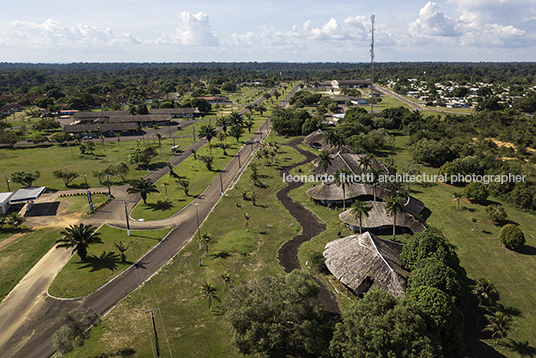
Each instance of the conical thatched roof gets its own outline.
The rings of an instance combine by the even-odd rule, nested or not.
[[[311,188],[306,191],[306,194],[310,197],[316,200],[321,200],[332,201],[343,200],[343,191],[341,186],[338,186],[334,183],[323,183]],[[347,200],[363,196],[374,196],[374,187],[371,185],[354,183],[345,185],[345,199]],[[382,197],[382,195],[388,196],[388,192],[384,189],[380,187],[376,187],[376,193],[377,197]]]
[[[387,226],[393,226],[393,217],[386,212],[384,202],[366,202],[367,205],[372,208],[369,212],[369,216],[362,215],[362,225],[363,229],[372,229]],[[409,229],[414,233],[424,231],[426,228],[420,221],[416,220],[413,216],[406,212],[396,215],[396,226],[401,227],[405,227]],[[359,219],[350,211],[353,209],[349,209],[339,214],[339,218],[344,222],[355,227],[359,227]]]
[[[326,265],[330,272],[349,288],[358,292],[367,282],[371,282],[369,289],[380,289],[398,297],[405,297],[405,283],[409,273],[401,267],[399,256],[403,248],[402,244],[381,239],[367,231],[361,235],[354,235],[335,240],[326,244],[324,255]]]
[[[311,170],[311,174],[320,175],[326,173],[333,176],[338,169],[347,169],[354,175],[359,175],[364,172],[366,172],[365,168],[360,167],[359,160],[366,155],[360,154],[356,154],[340,151],[331,155],[331,164],[326,171],[319,165],[319,161],[317,158],[311,162],[315,165]],[[382,171],[384,176],[392,174],[384,165],[375,159],[371,159],[370,166],[371,168]]]
[[[320,129],[318,129],[318,130],[311,133],[304,138],[304,142],[309,146],[318,149],[322,150],[329,149],[329,145],[326,142],[325,137],[325,133]]]

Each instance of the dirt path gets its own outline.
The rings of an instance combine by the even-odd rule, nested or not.
[[[289,192],[300,187],[304,184],[300,182],[292,182],[275,194],[277,198],[302,227],[302,232],[295,236],[290,240],[284,243],[278,252],[278,260],[284,271],[288,273],[295,269],[301,269],[301,265],[298,258],[298,250],[303,243],[308,241],[326,230],[326,226],[320,221],[316,215],[300,203],[293,200],[288,196]],[[319,301],[323,303],[325,311],[341,314],[337,301],[335,296],[326,288],[324,284],[317,280],[321,287],[321,290],[318,297]],[[304,138],[296,138],[286,144],[307,158],[303,161],[290,165],[279,172],[279,176],[288,175],[289,170],[307,163],[318,157],[310,152],[303,150],[297,146]]]

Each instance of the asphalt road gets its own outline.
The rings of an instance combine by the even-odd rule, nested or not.
[[[0,347],[1,357],[48,357],[54,353],[51,343],[52,334],[62,325],[59,318],[66,313],[82,307],[90,308],[102,315],[154,274],[157,270],[177,253],[193,236],[197,229],[196,213],[201,223],[206,219],[223,194],[221,188],[230,188],[235,181],[239,173],[239,160],[242,168],[260,144],[245,145],[220,174],[215,179],[195,202],[198,210],[191,204],[172,217],[162,220],[142,223],[131,221],[131,229],[147,229],[176,226],[170,234],[134,265],[108,284],[89,296],[78,300],[58,300],[47,296],[37,299],[33,296],[39,292],[32,292],[26,295],[27,302],[21,304],[31,308],[39,300],[39,310],[27,316],[20,325],[11,325],[13,332],[2,331],[5,336],[9,336]],[[117,199],[93,216],[89,223],[97,224],[104,222],[126,228],[123,202],[131,203],[139,201],[139,196],[126,194],[126,186],[113,188],[113,193]],[[184,152],[169,161],[177,163],[191,155],[190,149],[202,147],[204,141],[199,141],[187,148]],[[270,127],[268,119],[251,138],[261,140],[266,137]],[[167,173],[169,169],[161,167],[145,176],[155,181]],[[16,310],[3,317],[14,321],[21,312]],[[262,103],[263,98],[254,101],[258,104]],[[248,110],[241,110],[242,114]]]

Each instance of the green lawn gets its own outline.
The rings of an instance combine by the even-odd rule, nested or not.
[[[51,284],[49,288],[49,293],[55,297],[70,298],[85,296],[93,292],[102,286],[129,267],[166,236],[170,229],[166,229],[145,231],[131,231],[131,236],[127,236],[126,230],[119,229],[104,225],[98,231],[104,244],[96,244],[89,247],[88,252],[88,257],[92,256],[94,258],[88,262],[81,262],[77,254],[75,254],[60,272]],[[130,246],[125,253],[126,257],[126,262],[121,262],[120,257],[112,258],[102,258],[98,259],[104,251],[119,253],[114,243],[119,243],[120,241]]]
[[[0,244],[2,247],[0,250],[0,300],[4,298],[34,265],[55,245],[55,241],[59,238],[59,229],[46,228],[37,230],[23,229],[19,232],[5,232],[0,235]],[[9,244],[6,240],[14,239],[13,235],[21,236]]]
[[[88,200],[88,198],[86,194],[82,195],[76,196],[68,196],[59,198],[61,201],[65,201],[69,203],[69,205],[65,211],[65,213],[70,213],[77,212],[86,213],[90,210]],[[91,198],[92,196],[93,207],[95,208],[108,200],[107,194],[93,194],[92,192]]]
[[[249,179],[249,168],[243,175],[234,189],[228,191],[201,228],[201,232],[211,234],[217,242],[209,246],[209,256],[205,257],[204,251],[200,251],[195,236],[170,263],[166,265],[148,282],[131,294],[103,319],[103,325],[91,330],[91,337],[84,347],[78,349],[65,357],[97,357],[101,354],[112,354],[124,349],[131,349],[134,353],[132,357],[149,357],[154,346],[151,340],[152,326],[149,315],[143,312],[149,308],[159,307],[160,311],[155,314],[156,326],[159,336],[162,356],[170,356],[170,349],[174,357],[241,357],[230,343],[229,332],[220,311],[220,300],[215,300],[214,312],[209,312],[207,300],[200,297],[199,287],[207,281],[217,286],[217,298],[225,300],[225,287],[220,275],[227,272],[232,276],[231,287],[245,281],[271,275],[284,274],[277,261],[277,251],[281,244],[300,232],[300,227],[280,204],[275,196],[275,192],[284,185],[277,173],[278,167],[260,165],[260,172],[268,188],[260,188],[253,186]],[[302,160],[302,156],[290,148],[282,146],[276,162],[283,165]],[[253,190],[259,198],[256,206],[240,197],[243,190]],[[250,213],[249,231],[245,230],[244,213]],[[275,136],[280,144],[285,139]]]
[[[90,187],[103,187],[93,175],[93,171],[99,170],[123,162],[128,163],[128,154],[138,146],[136,141],[105,142],[104,149],[101,143],[96,143],[94,155],[85,155],[81,156],[78,147],[71,147],[55,145],[43,146],[16,147],[15,149],[1,148],[0,153],[2,160],[2,166],[0,166],[0,191],[7,189],[5,178],[15,171],[24,171],[31,172],[35,170],[39,170],[42,176],[34,182],[35,186],[47,186],[47,190],[63,190],[68,189],[61,180],[53,177],[52,172],[60,168],[77,172],[79,176],[70,184],[70,188],[79,188],[84,186],[84,171]],[[173,155],[170,149],[172,140],[165,138],[162,142],[162,153],[153,158],[150,166],[154,169]],[[126,179],[132,179],[142,177],[147,173],[144,165],[129,164],[130,171]],[[192,138],[174,139],[183,149],[194,142]],[[140,145],[149,144],[158,147],[158,142],[150,138],[140,137]],[[10,182],[10,190],[16,190],[20,188],[19,184]],[[167,135],[164,129],[163,136]]]

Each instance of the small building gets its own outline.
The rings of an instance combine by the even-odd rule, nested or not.
[[[329,145],[326,143],[325,138],[325,133],[320,129],[318,129],[318,130],[311,133],[304,138],[304,142],[310,147],[315,149],[322,150],[329,149]]]
[[[405,297],[406,281],[409,276],[408,272],[402,268],[400,261],[400,254],[404,245],[393,241],[384,240],[369,232],[358,235],[353,235],[335,240],[326,244],[324,253],[325,263],[330,272],[342,283],[359,296],[372,289],[378,289],[383,290],[396,297]]]
[[[10,206],[10,198],[13,196],[14,192],[4,192],[0,193],[0,213],[1,215],[5,215],[8,210]]]
[[[342,169],[348,169],[354,175],[358,175],[367,170],[361,166],[361,159],[366,155],[360,154],[356,154],[340,151],[331,155],[331,164],[326,171],[319,165],[319,161],[317,158],[311,162],[315,165],[311,170],[311,174],[322,174],[326,173],[332,175],[334,175],[337,170]],[[392,174],[387,167],[375,159],[370,159],[370,168],[381,171],[383,175],[390,175]]]
[[[331,82],[331,86],[335,88],[351,88],[368,87],[372,84],[370,80],[334,80],[332,81]]]
[[[18,190],[10,197],[9,202],[11,204],[15,204],[20,203],[27,202],[27,212],[31,209],[33,205],[35,200],[39,199],[40,196],[46,191],[46,187],[31,187],[29,188],[22,188]]]
[[[188,107],[186,108],[164,108],[150,109],[150,114],[165,115],[170,115],[172,119],[179,118],[196,118],[201,116],[201,113],[197,107],[194,108]]]

